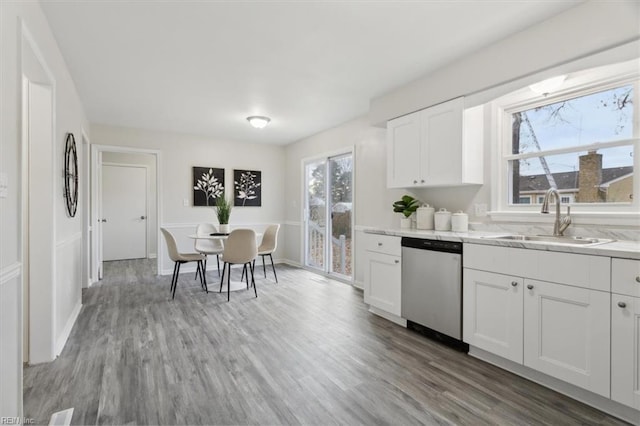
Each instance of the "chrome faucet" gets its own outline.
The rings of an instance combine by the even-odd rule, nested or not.
[[[541,211],[544,215],[549,213],[549,203],[551,196],[554,196],[556,205],[556,211],[554,225],[553,236],[563,236],[563,233],[568,227],[571,223],[570,210],[570,206],[567,207],[567,215],[561,219],[561,201],[560,196],[558,191],[555,187],[551,187],[546,193],[543,200]]]

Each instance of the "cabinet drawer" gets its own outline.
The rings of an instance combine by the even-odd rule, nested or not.
[[[611,275],[612,283],[612,292],[631,296],[640,297],[640,261],[636,260],[612,258],[612,263]]]
[[[610,292],[610,257],[555,252],[540,250],[472,244],[464,244],[464,267],[533,279]]]
[[[365,240],[365,250],[385,254],[396,256],[401,256],[401,237],[377,234],[365,234],[368,236]]]

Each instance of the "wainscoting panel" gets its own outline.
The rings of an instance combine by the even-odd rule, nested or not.
[[[55,310],[55,350],[56,356],[61,353],[72,329],[81,308],[82,288],[82,233],[78,232],[56,244],[56,284],[55,295],[56,299]]]
[[[293,265],[301,265],[303,261],[302,256],[302,250],[301,246],[302,242],[302,235],[303,227],[301,222],[285,221],[283,225],[284,230],[285,244],[284,258]]]
[[[0,412],[4,416],[20,416],[22,404],[22,309],[21,284],[22,264],[14,263],[0,270],[0,336],[2,336],[2,343],[0,347],[0,389]]]

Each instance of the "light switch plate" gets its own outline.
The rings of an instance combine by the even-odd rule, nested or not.
[[[478,203],[480,204],[475,204],[475,216],[478,217],[483,217],[487,216],[487,204],[483,203]]]
[[[8,176],[6,173],[2,172],[1,174],[0,172],[0,198],[7,198],[8,194]]]

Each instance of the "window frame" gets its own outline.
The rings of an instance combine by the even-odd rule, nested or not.
[[[511,204],[509,195],[511,190],[510,161],[525,158],[538,158],[538,153],[512,154],[511,138],[512,134],[511,116],[513,113],[599,92],[626,85],[632,84],[634,91],[633,133],[632,138],[543,151],[547,156],[558,154],[619,146],[633,146],[633,201],[629,203],[571,203],[573,223],[611,224],[611,219],[616,219],[615,224],[630,224],[638,226],[640,217],[640,73],[637,59],[623,63],[607,66],[572,74],[561,90],[546,96],[536,94],[526,87],[490,102],[492,138],[496,143],[492,145],[492,195],[490,217],[495,220],[548,222],[548,215],[540,215],[539,204]]]

